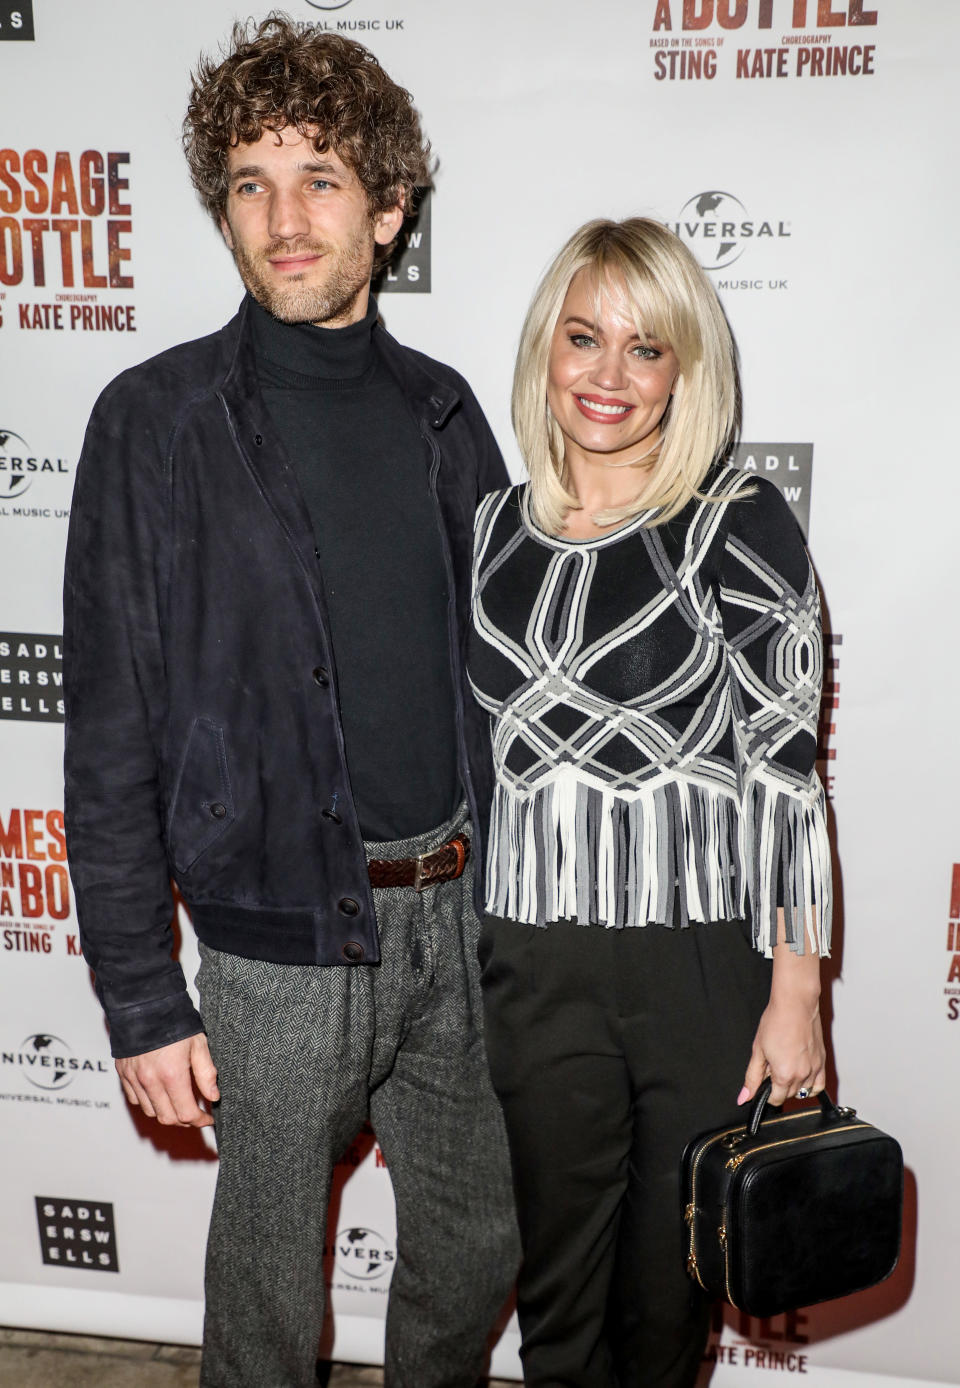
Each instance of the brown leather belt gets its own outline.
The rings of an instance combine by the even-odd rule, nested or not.
[[[419,892],[431,886],[458,878],[463,872],[470,853],[470,840],[465,834],[459,833],[442,846],[413,858],[391,860],[371,859],[368,864],[369,878],[374,888],[411,886]]]

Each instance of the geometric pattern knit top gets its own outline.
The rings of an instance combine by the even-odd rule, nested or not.
[[[818,590],[798,525],[777,488],[724,466],[713,470],[702,489],[712,500],[693,500],[670,522],[650,529],[651,510],[605,536],[573,541],[545,533],[531,520],[525,484],[489,494],[477,510],[469,673],[475,696],[490,715],[496,783],[487,860],[486,909],[494,915],[542,926],[563,918],[613,927],[744,918],[752,920],[754,945],[767,956],[777,940],[777,910],[784,907],[787,940],[797,952],[830,953],[831,871],[823,789],[814,769],[823,659]]]

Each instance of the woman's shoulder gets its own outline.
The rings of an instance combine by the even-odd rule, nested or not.
[[[773,482],[761,476],[729,468],[735,480],[722,494],[729,500],[728,517],[730,533],[746,537],[761,533],[769,535],[773,540],[803,545],[803,536],[798,522],[781,489]]]
[[[487,493],[481,498],[476,515],[476,524],[477,528],[490,523],[497,517],[505,514],[514,518],[519,523],[523,500],[528,483],[521,483],[498,489]]]
[[[781,490],[771,481],[750,471],[744,471],[724,463],[711,471],[702,485],[700,506],[719,510],[723,518],[724,533],[745,537],[758,530],[769,531],[791,541],[802,540],[798,523]]]
[[[727,473],[733,475],[717,479],[717,496],[724,511],[721,527],[723,542],[721,569],[728,577],[732,574],[744,575],[743,565],[765,571],[778,582],[785,581],[798,592],[804,590],[810,582],[810,563],[802,530],[782,491],[771,480],[728,467]]]

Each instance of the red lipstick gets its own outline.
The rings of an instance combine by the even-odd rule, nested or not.
[[[635,407],[627,402],[613,398],[590,394],[574,393],[573,398],[580,412],[590,421],[606,424],[615,424],[623,421],[632,413]]]

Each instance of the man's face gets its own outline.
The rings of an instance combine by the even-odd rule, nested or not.
[[[246,288],[261,305],[281,321],[337,327],[361,320],[367,310],[375,244],[389,245],[402,225],[403,211],[399,206],[372,216],[365,193],[355,173],[330,149],[318,155],[311,142],[291,126],[278,131],[266,130],[259,140],[228,149],[228,198],[221,228]]]

